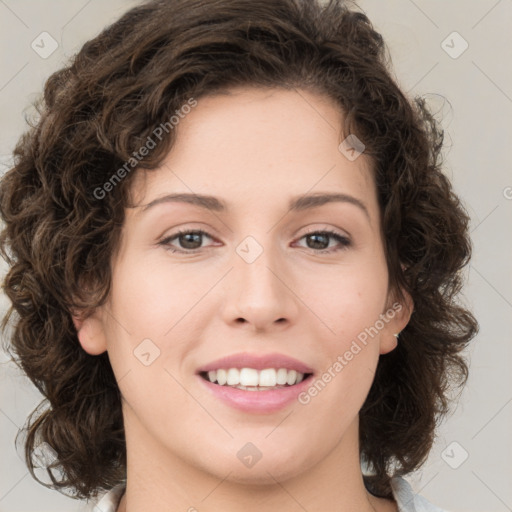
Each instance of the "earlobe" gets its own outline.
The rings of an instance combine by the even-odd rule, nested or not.
[[[98,311],[83,319],[80,315],[73,314],[72,317],[73,323],[77,332],[77,336],[84,351],[91,355],[99,355],[107,350],[106,338],[100,314]]]
[[[403,300],[394,302],[384,315],[389,315],[389,320],[381,334],[380,349],[380,354],[385,354],[395,349],[399,342],[400,333],[408,324],[414,309],[414,303],[410,294],[404,291],[403,294]]]
[[[393,335],[390,335],[384,332],[381,336],[379,353],[382,355],[382,354],[386,354],[390,352],[396,348],[398,344],[398,338]]]

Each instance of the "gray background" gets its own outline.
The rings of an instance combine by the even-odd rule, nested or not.
[[[504,512],[512,510],[512,444],[510,430],[512,422],[511,345],[510,340],[512,309],[511,273],[512,176],[509,152],[512,140],[512,35],[512,0],[387,0],[361,0],[359,4],[385,38],[390,50],[394,71],[399,82],[408,95],[426,95],[443,119],[447,144],[444,154],[446,171],[471,216],[474,257],[466,273],[467,283],[463,300],[476,314],[482,328],[468,353],[471,360],[470,379],[455,411],[441,426],[434,448],[422,470],[408,477],[414,489],[439,506],[455,512],[468,511]],[[0,80],[0,172],[4,172],[10,165],[10,154],[16,141],[25,128],[24,116],[33,112],[30,106],[42,89],[45,79],[84,43],[136,2],[125,0],[45,0],[0,0],[1,75]],[[22,460],[22,449],[15,450],[14,437],[40,399],[35,387],[0,355],[0,512],[83,511],[84,505],[43,487],[31,478]],[[58,42],[58,48],[48,58],[42,58],[30,45],[45,30]],[[0,294],[2,313],[7,306],[6,297]],[[459,55],[466,40],[469,47]],[[6,268],[2,261],[2,276]]]

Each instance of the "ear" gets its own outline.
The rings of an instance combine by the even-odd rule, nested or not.
[[[402,290],[403,299],[398,300],[394,294],[390,294],[387,307],[381,316],[385,325],[381,331],[380,342],[380,354],[385,354],[395,349],[398,343],[398,337],[395,335],[400,333],[407,325],[414,310],[414,303],[410,294]]]
[[[98,308],[91,315],[84,317],[78,313],[72,313],[72,318],[80,344],[85,352],[91,355],[99,355],[107,350],[106,338],[102,316],[102,310]]]

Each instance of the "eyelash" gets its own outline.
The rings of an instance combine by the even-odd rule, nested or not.
[[[183,235],[192,234],[198,234],[206,236],[209,238],[214,239],[208,233],[200,229],[195,230],[185,230],[179,231],[172,235],[161,240],[158,244],[165,247],[165,249],[173,253],[194,254],[200,251],[203,248],[191,249],[186,249],[182,250],[170,247],[170,242],[178,238]],[[342,247],[326,249],[309,249],[314,252],[322,254],[329,253],[333,253],[347,249],[351,245],[351,241],[347,238],[332,230],[317,230],[306,233],[299,238],[299,240],[306,237],[314,234],[329,235],[340,243]]]

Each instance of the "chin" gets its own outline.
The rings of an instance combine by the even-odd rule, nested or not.
[[[233,457],[231,455],[220,464],[216,463],[213,467],[213,460],[207,465],[211,467],[205,469],[219,478],[236,483],[258,486],[272,485],[276,485],[276,480],[280,482],[288,480],[295,477],[308,470],[315,462],[308,462],[304,457],[299,459],[298,454],[298,450],[293,450],[289,453],[281,452],[277,449],[267,455],[263,452],[260,459],[255,462],[252,466],[246,465],[237,456]]]
[[[303,472],[304,468],[296,466],[294,467],[289,467],[289,465],[271,463],[257,468],[256,466],[246,469],[235,468],[229,475],[227,480],[236,483],[243,484],[249,486],[253,485],[258,487],[265,486],[272,486],[276,484],[276,481],[283,482],[297,476]],[[261,462],[256,465],[262,464]]]

